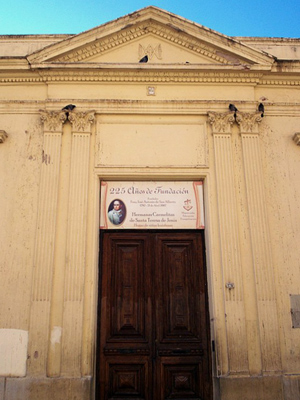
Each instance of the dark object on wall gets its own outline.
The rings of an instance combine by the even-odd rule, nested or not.
[[[69,112],[73,110],[76,106],[72,104],[68,104],[70,105],[66,105],[63,109],[62,107],[62,111],[64,111],[66,115],[67,119],[69,116]]]
[[[229,104],[229,110],[233,112],[239,111],[238,110],[235,106],[234,104]]]
[[[139,63],[147,63],[148,61],[148,56],[146,55],[141,59],[140,59]]]
[[[232,112],[234,112],[234,117],[236,120],[236,113],[238,110],[235,106],[234,104],[229,104],[229,110]]]
[[[62,111],[72,111],[76,106],[72,104],[70,104],[68,105],[63,108],[62,107]]]
[[[300,296],[299,294],[295,295],[290,294],[291,311],[292,323],[292,328],[297,329],[295,328],[300,328]]]
[[[261,117],[265,116],[264,115],[264,106],[261,102],[258,107],[258,111],[261,112]]]

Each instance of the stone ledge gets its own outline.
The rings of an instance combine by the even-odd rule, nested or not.
[[[4,400],[4,391],[5,383],[5,379],[6,378],[2,377],[0,379],[0,400]]]
[[[291,400],[300,399],[300,375],[287,375],[283,377],[283,381],[284,399],[287,400]]]
[[[232,377],[220,378],[220,384],[221,400],[283,400],[285,399],[283,391],[282,376],[266,376],[264,377]]]
[[[51,399],[60,400],[90,400],[91,396],[91,378],[16,378],[6,378],[5,392],[2,398],[1,395],[1,388],[2,381],[0,381],[0,400],[47,400]]]

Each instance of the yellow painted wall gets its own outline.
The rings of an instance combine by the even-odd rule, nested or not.
[[[299,394],[300,346],[300,329],[292,328],[290,295],[300,295],[299,244],[300,234],[300,148],[295,133],[300,131],[298,71],[272,75],[271,68],[265,72],[266,66],[242,71],[232,65],[230,73],[218,70],[216,62],[186,70],[177,65],[161,66],[122,66],[117,60],[128,51],[126,47],[104,54],[104,62],[118,63],[112,68],[102,66],[97,73],[89,66],[48,67],[36,66],[40,73],[0,68],[0,131],[6,132],[0,145],[0,204],[1,214],[0,245],[1,258],[0,325],[0,398],[4,400],[62,398],[93,399],[93,381],[95,362],[99,245],[98,241],[100,180],[204,180],[205,230],[211,327],[211,336],[217,346],[213,355],[214,399],[251,399],[294,400]],[[186,55],[186,48],[172,54],[173,45],[164,39],[165,57]],[[77,105],[67,120],[61,109],[69,102]],[[262,119],[256,109],[260,101],[264,101],[265,113]],[[235,119],[228,109],[231,102],[239,109]],[[128,47],[138,55],[138,40]],[[94,56],[89,62],[103,62],[102,57]],[[210,46],[220,46],[219,42],[210,38]],[[207,58],[194,55],[201,65]],[[227,283],[234,283],[234,290],[227,289]],[[155,94],[149,96],[149,87],[154,88]],[[30,74],[33,81],[24,80]],[[244,58],[250,57],[245,48]]]

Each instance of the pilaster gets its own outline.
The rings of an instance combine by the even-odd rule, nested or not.
[[[30,322],[29,357],[29,373],[32,375],[44,375],[46,362],[51,294],[53,267],[53,261],[55,237],[57,204],[59,177],[62,130],[62,126],[67,116],[62,112],[53,112],[41,111],[41,120],[44,125],[44,140],[41,161],[41,169],[38,208],[37,224],[33,265],[33,275],[32,302]]]
[[[223,294],[225,303],[226,323],[228,350],[229,370],[221,373],[248,373],[248,366],[247,342],[243,288],[243,280],[241,268],[241,253],[239,239],[239,230],[237,208],[236,185],[235,179],[231,128],[235,120],[233,113],[216,113],[210,112],[208,120],[212,128],[214,148],[219,222],[219,229],[221,248],[221,257],[223,277]]]
[[[68,214],[65,273],[63,306],[62,367],[62,375],[73,376],[81,376],[81,361],[83,321],[84,287],[86,259],[86,248],[88,204],[89,173],[90,157],[91,125],[94,121],[94,112],[73,112],[69,114],[68,118],[72,125],[72,143],[70,173],[70,184],[68,206]]]
[[[277,310],[274,281],[274,275],[270,242],[270,237],[265,197],[263,172],[260,149],[259,129],[259,125],[262,120],[261,113],[243,113],[237,112],[236,119],[240,129],[242,145],[242,154],[245,179],[247,205],[249,217],[250,234],[252,251],[252,260],[254,272],[256,280],[256,292],[257,296],[262,358],[262,367],[264,372],[279,371],[281,368],[281,363],[279,339],[279,331]]]

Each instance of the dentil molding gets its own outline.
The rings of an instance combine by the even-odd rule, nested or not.
[[[215,61],[225,64],[232,62],[216,53],[218,49],[211,46],[204,42],[201,43],[200,41],[181,31],[177,32],[173,29],[153,21],[149,20],[117,33],[96,41],[82,48],[72,51],[67,54],[55,59],[56,62],[80,62],[86,59],[105,52],[117,47],[127,42],[144,36],[150,33],[157,36],[193,51]],[[241,61],[236,57],[236,62]]]

